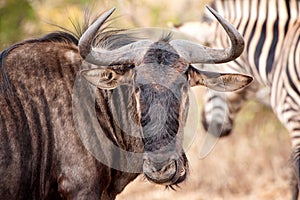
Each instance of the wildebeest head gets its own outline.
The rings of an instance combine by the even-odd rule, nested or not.
[[[244,46],[243,39],[233,27],[213,10],[209,8],[216,17],[227,32],[231,40],[231,47],[227,49],[212,49],[184,40],[172,40],[170,36],[163,37],[159,40],[154,42],[150,40],[140,40],[113,50],[104,47],[106,46],[94,48],[91,44],[96,35],[98,30],[105,21],[112,14],[114,8],[103,15],[92,25],[88,29],[82,36],[79,42],[79,48],[81,56],[88,62],[103,67],[81,71],[82,75],[92,84],[101,89],[113,89],[121,84],[128,83],[132,84],[135,89],[134,95],[136,103],[136,108],[138,115],[138,121],[142,128],[144,145],[143,170],[145,175],[149,180],[159,184],[170,185],[177,184],[183,181],[186,177],[188,165],[186,157],[182,147],[183,135],[183,130],[187,117],[189,102],[188,92],[190,87],[200,85],[220,91],[232,91],[248,85],[252,81],[251,77],[239,74],[229,74],[201,71],[190,65],[193,63],[221,63],[231,61],[240,55]],[[121,70],[116,66],[123,66]]]

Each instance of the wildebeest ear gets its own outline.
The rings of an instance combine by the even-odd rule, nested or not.
[[[214,72],[202,71],[190,66],[188,70],[188,73],[190,86],[204,86],[214,90],[222,92],[229,91],[234,91],[242,88],[248,85],[252,82],[253,78],[250,76],[241,74],[223,73]]]
[[[105,89],[108,90],[116,88],[118,85],[126,83],[133,77],[133,70],[128,70],[124,73],[120,74],[111,69],[103,69],[97,68],[95,69],[90,69],[81,71],[81,75],[90,83],[95,86],[101,89]]]

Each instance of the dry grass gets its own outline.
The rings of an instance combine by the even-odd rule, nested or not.
[[[290,143],[288,134],[268,108],[264,107],[258,103],[251,101],[246,105],[238,116],[235,128],[231,136],[220,140],[212,151],[205,159],[199,160],[200,144],[200,138],[205,134],[201,126],[192,145],[186,152],[190,162],[191,173],[188,180],[180,186],[182,188],[177,191],[167,190],[162,186],[158,186],[151,183],[140,177],[128,186],[122,194],[118,196],[117,200],[151,200],[172,199],[176,200],[187,199],[193,200],[244,199],[275,200],[290,199],[289,183],[290,169]]]

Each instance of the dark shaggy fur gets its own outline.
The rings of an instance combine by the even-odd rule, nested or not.
[[[101,163],[86,149],[78,135],[73,117],[72,106],[81,109],[92,105],[80,104],[72,105],[72,98],[75,79],[81,68],[82,60],[78,51],[78,38],[67,32],[55,32],[40,38],[29,40],[13,45],[1,53],[0,100],[0,196],[4,199],[100,199],[106,200],[115,199],[116,195],[122,191],[126,185],[137,177],[137,173],[122,172],[111,168]],[[114,120],[112,115],[115,108],[123,112],[121,118],[127,120],[133,115],[136,119],[137,111],[133,110],[126,111],[128,105],[122,101],[127,95],[131,102],[130,105],[135,108],[137,103],[131,98],[136,88],[116,91],[120,98],[114,103],[109,98],[111,91],[98,90],[95,107],[97,118],[103,133],[117,146],[129,152],[143,152],[144,146],[142,139],[128,135]],[[158,140],[170,143],[174,138],[179,128],[178,119],[180,111],[180,98],[176,99],[168,90],[164,93],[162,88],[158,88],[161,92],[150,91],[151,95],[160,95],[153,98],[161,100],[161,105],[168,108],[170,118],[165,125],[161,124],[163,130],[157,137],[153,137],[148,141],[144,141],[150,151],[160,148],[156,144]],[[110,30],[99,32],[99,34],[93,45],[103,46],[111,50],[133,42],[137,39],[119,30]],[[171,56],[164,53],[147,52],[157,59],[157,62],[177,67],[174,63],[179,57],[171,51],[173,61],[161,56]],[[178,153],[180,158],[177,164],[188,169],[186,155],[180,149]],[[157,44],[167,45],[172,36],[168,35],[159,40]],[[120,73],[124,70],[130,70],[135,66],[110,66],[110,68],[120,68]],[[115,152],[112,158],[113,161],[118,162],[120,152]],[[185,179],[186,173],[172,184],[176,185]],[[148,113],[143,116],[143,124],[152,123],[147,121]],[[83,123],[88,123],[88,119],[83,116],[78,120]],[[170,80],[176,83],[176,76],[172,75]],[[157,102],[145,100],[146,105]],[[89,129],[96,131],[95,126]],[[153,61],[145,59],[145,63]]]

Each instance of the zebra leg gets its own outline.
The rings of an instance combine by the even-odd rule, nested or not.
[[[297,174],[299,174],[299,170],[300,162],[299,159],[297,162],[293,163],[294,165],[294,167],[292,168],[297,169],[291,172],[290,181],[290,189],[292,197],[292,200],[298,200],[299,192],[298,181]]]
[[[291,138],[292,154],[291,156],[292,160],[293,169],[291,172],[290,183],[292,194],[292,199],[297,200],[299,195],[300,177],[300,109],[299,104],[295,103],[300,101],[292,101],[289,94],[285,90],[280,92],[276,92],[276,96],[271,93],[271,103],[272,107],[278,118],[288,131]]]
[[[277,116],[288,131],[289,133],[291,138],[292,152],[291,158],[292,162],[292,168],[290,178],[290,189],[292,193],[292,200],[297,200],[299,195],[300,177],[300,120],[299,122],[300,116],[300,108],[297,108],[298,105],[294,104],[291,104],[290,98],[285,98],[287,99],[282,98],[284,103],[272,104],[273,109],[275,112]],[[272,97],[271,95],[271,99],[275,99]]]
[[[277,116],[286,128],[290,134],[291,138],[292,149],[291,160],[291,167],[289,179],[290,179],[290,189],[292,197],[292,200],[298,200],[299,195],[300,181],[300,124],[298,119],[300,119],[300,111],[297,112],[296,110],[292,109],[292,105],[285,104],[284,106],[280,105],[277,105],[278,110],[282,108],[286,108],[282,112],[277,112],[277,115]],[[280,115],[278,115],[278,113],[280,113]]]
[[[300,177],[300,160],[299,155],[298,157],[296,152],[295,150],[292,154],[291,159],[291,169],[289,179],[291,195],[292,195],[291,198],[293,200],[298,200],[299,195],[300,181],[299,183]]]
[[[209,90],[206,93],[204,97],[204,102],[202,114],[202,124],[204,128],[208,133],[213,135],[217,137],[221,137],[226,136],[230,134],[233,128],[235,118],[237,114],[242,107],[248,99],[254,96],[258,89],[257,83],[252,83],[251,85],[238,91],[234,92],[225,92],[227,93],[213,91]]]

